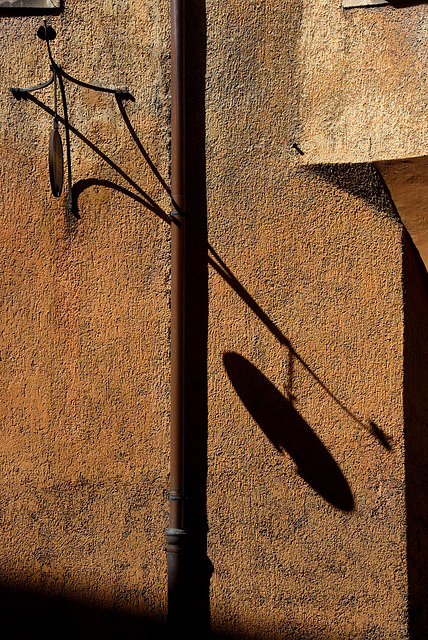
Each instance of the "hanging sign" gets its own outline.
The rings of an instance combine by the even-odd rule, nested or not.
[[[52,192],[55,197],[59,197],[61,195],[63,183],[63,151],[61,138],[59,134],[58,129],[54,127],[50,133],[49,144],[49,168],[51,188]]]

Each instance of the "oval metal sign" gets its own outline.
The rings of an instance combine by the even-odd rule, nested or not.
[[[64,167],[63,158],[63,151],[61,138],[56,127],[50,132],[49,145],[49,168],[51,188],[52,192],[55,197],[59,197],[61,195],[63,184],[63,171]]]

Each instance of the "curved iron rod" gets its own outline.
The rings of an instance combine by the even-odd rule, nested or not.
[[[127,89],[117,89],[119,88],[112,89],[98,86],[87,83],[79,80],[75,78],[61,69],[60,72],[62,76],[71,82],[82,87],[101,92],[110,93],[118,95],[125,95],[129,93]]]
[[[112,89],[93,85],[79,80],[64,71],[55,61],[52,54],[48,37],[46,37],[48,56],[51,64],[52,76],[48,81],[32,87],[26,88],[9,88],[16,99],[20,99],[25,94],[34,92],[45,88],[49,86],[58,79],[63,106],[63,110],[66,141],[66,148],[68,179],[68,186],[67,207],[69,212],[73,213],[72,173],[71,162],[70,129],[68,115],[66,96],[63,78],[79,86],[90,89],[95,91],[114,94],[117,100],[124,99],[128,96],[132,98],[129,93],[128,89],[123,88],[121,89],[116,88]],[[54,116],[56,122],[58,120],[56,98],[56,83],[55,86],[55,103]],[[46,30],[46,18],[44,21]]]
[[[160,207],[153,198],[150,197],[148,193],[143,190],[138,184],[127,175],[124,170],[117,165],[103,152],[78,131],[72,124],[69,124],[69,131],[90,148],[107,164],[112,168],[129,184],[150,203],[154,212],[160,211]],[[55,115],[54,110],[44,104],[34,96],[30,94],[28,99],[41,108],[47,113],[53,117]],[[58,116],[58,121],[65,126],[65,121],[62,116]]]
[[[79,81],[68,74],[54,61],[48,38],[46,40],[48,54],[54,74],[58,75],[58,80],[60,87],[61,96],[63,104],[64,124],[65,128],[68,177],[68,189],[67,206],[69,213],[73,213],[72,171],[71,166],[71,151],[68,113],[65,90],[63,79],[64,78],[80,86],[88,88],[97,91],[99,91],[121,95],[129,92],[116,89],[109,89],[95,86]]]
[[[78,80],[66,72],[54,61],[50,47],[49,40],[46,40],[47,47],[50,60],[52,65],[56,69],[57,73],[76,85],[96,91],[115,94],[119,96],[129,94],[129,90],[125,88],[121,89],[117,88],[112,89],[98,86]]]
[[[59,66],[55,63],[55,62],[52,55],[50,47],[49,41],[50,40],[46,39],[48,54],[51,64],[54,68]],[[45,24],[46,26],[46,20],[44,20]]]
[[[13,88],[11,86],[10,90],[16,99],[21,99],[21,94],[34,92],[40,90],[49,86],[54,82],[55,76],[55,71],[56,70],[52,69],[52,77],[47,81],[38,85],[32,87],[26,88],[17,88],[19,87]]]
[[[53,73],[51,78],[45,82],[35,86],[27,88],[10,87],[10,90],[15,97],[19,99],[20,94],[34,92],[47,87],[54,82],[55,72],[65,78],[69,81],[79,86],[100,92],[115,94],[117,97],[130,95],[127,88],[108,88],[94,85],[78,80],[63,70],[54,60],[50,48],[48,39],[47,42],[48,53]]]

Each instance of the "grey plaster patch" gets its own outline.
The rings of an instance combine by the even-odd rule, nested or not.
[[[377,6],[389,4],[387,0],[343,0],[343,7],[346,8],[362,7],[371,6]]]
[[[58,9],[61,5],[60,0],[0,0],[0,8],[15,9]]]

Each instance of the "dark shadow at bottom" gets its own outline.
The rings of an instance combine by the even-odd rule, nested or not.
[[[0,591],[0,616],[2,627],[1,637],[5,640],[23,640],[30,639],[57,640],[130,640],[158,639],[164,635],[165,625],[160,618],[134,615],[115,609],[103,608],[80,601],[74,601],[34,592],[17,589],[9,589],[2,587]]]
[[[174,629],[168,629],[162,616],[148,615],[142,611],[140,615],[127,613],[118,609],[99,606],[85,602],[83,596],[77,601],[16,588],[9,588],[2,586],[0,590],[0,619],[2,624],[1,639],[6,640],[164,640],[170,639],[181,640],[195,638],[202,640],[272,640],[272,630],[267,619],[265,627],[255,633],[244,633],[236,628],[210,634],[208,630],[200,631],[197,635],[177,633]],[[281,640],[343,640],[322,630],[305,629],[300,621],[291,621],[281,635]],[[197,616],[196,603],[191,615]]]

